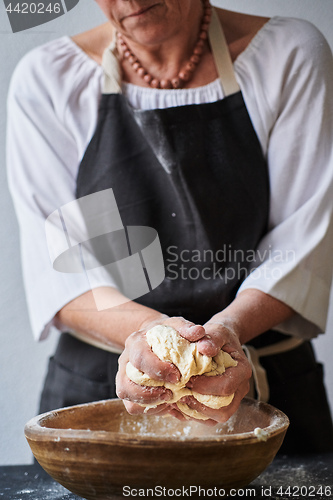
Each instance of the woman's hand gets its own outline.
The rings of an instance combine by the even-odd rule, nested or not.
[[[242,349],[237,333],[229,325],[227,326],[222,322],[212,320],[204,325],[205,330],[205,334],[202,338],[198,340],[198,352],[212,357],[216,356],[221,349],[229,354],[237,362],[237,366],[227,368],[224,374],[212,377],[208,377],[204,375],[192,378],[187,385],[192,390],[202,394],[208,394],[218,396],[227,396],[234,394],[232,402],[226,407],[215,410],[201,404],[192,397],[187,397],[186,402],[190,408],[194,409],[216,422],[226,422],[238,408],[242,399],[247,393],[249,389],[249,382],[252,372],[251,367]]]
[[[130,414],[134,414],[143,413],[145,409],[141,404],[159,404],[156,408],[152,408],[148,410],[149,414],[159,414],[170,413],[180,419],[184,418],[175,405],[168,405],[167,403],[172,397],[172,392],[164,387],[147,387],[136,384],[129,379],[126,374],[126,366],[129,361],[134,367],[148,375],[152,379],[163,382],[166,381],[172,383],[178,382],[180,375],[178,368],[170,362],[162,362],[152,351],[146,340],[146,332],[154,326],[158,324],[164,324],[172,327],[188,340],[195,341],[204,337],[205,331],[203,327],[188,321],[181,317],[165,317],[142,325],[139,331],[135,332],[128,337],[125,343],[125,349],[119,359],[119,368],[116,379],[116,384],[117,396],[124,400],[125,407]]]

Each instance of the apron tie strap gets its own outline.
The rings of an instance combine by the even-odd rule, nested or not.
[[[256,399],[264,402],[268,402],[269,398],[269,388],[266,371],[260,363],[259,358],[258,351],[253,347],[244,345],[243,349],[250,363],[252,370],[252,377],[250,381],[250,390],[247,396],[254,397],[255,395],[255,390],[257,395]]]
[[[251,365],[253,373],[251,382],[250,383],[250,390],[247,396],[254,397],[255,393],[254,388],[257,395],[256,399],[264,402],[268,402],[270,394],[266,371],[260,363],[260,358],[262,357],[274,355],[289,351],[299,346],[303,343],[302,339],[291,337],[292,338],[258,349],[257,349],[249,345],[242,345],[243,349]]]

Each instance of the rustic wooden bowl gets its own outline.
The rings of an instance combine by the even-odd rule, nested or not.
[[[121,400],[110,400],[71,407],[43,414],[34,418],[26,424],[25,434],[34,455],[43,468],[57,481],[71,491],[87,499],[111,499],[129,492],[132,488],[137,490],[158,487],[171,489],[195,487],[224,489],[227,493],[231,488],[241,488],[247,485],[261,473],[272,461],[281,445],[289,423],[288,418],[280,411],[267,404],[256,402],[250,399],[244,399],[238,411],[227,423],[211,427],[192,421],[180,422],[173,417],[141,416],[128,415]]]

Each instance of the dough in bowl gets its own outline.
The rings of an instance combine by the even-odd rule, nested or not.
[[[221,350],[218,355],[212,358],[198,352],[196,343],[192,343],[183,338],[174,328],[164,325],[156,325],[146,333],[147,341],[152,350],[158,357],[162,361],[172,362],[179,369],[181,376],[179,382],[175,384],[151,379],[148,375],[138,370],[128,361],[126,368],[126,373],[130,380],[139,385],[146,386],[163,386],[172,391],[173,397],[168,403],[176,403],[182,413],[190,417],[206,421],[208,417],[188,407],[188,405],[178,401],[185,396],[192,396],[205,406],[216,409],[229,405],[235,395],[221,396],[203,395],[185,387],[190,378],[197,375],[214,376],[223,374],[227,368],[236,366],[237,362],[227,353]],[[144,405],[147,409],[157,406],[156,404]]]

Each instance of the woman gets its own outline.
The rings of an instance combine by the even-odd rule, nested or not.
[[[180,375],[173,365],[161,362],[148,348],[144,334],[154,323],[174,326],[185,338],[198,343],[199,352],[213,356],[223,347],[239,363],[220,377],[192,379],[188,386],[203,394],[235,395],[230,406],[215,411],[187,398],[188,406],[204,414],[213,422],[222,422],[231,417],[248,391],[251,366],[241,346],[248,343],[248,356],[254,360],[256,348],[269,350],[260,362],[266,370],[270,389],[269,401],[285,411],[292,420],[284,451],[325,451],[333,449],[332,425],[320,371],[308,340],[324,330],[331,282],[332,208],[332,59],[326,43],[316,29],[304,22],[280,18],[268,19],[212,9],[206,1],[196,0],[97,0],[109,23],[76,37],[60,39],[36,50],[22,61],[13,79],[9,101],[9,174],[22,232],[28,298],[34,330],[44,337],[52,325],[64,332],[50,366],[42,397],[41,410],[115,396],[113,380],[117,371],[118,353],[126,346],[120,358],[116,392],[131,413],[144,411],[139,403],[165,402],[149,412],[170,413],[181,419],[181,413],[168,402],[171,393],[161,387],[147,390],[130,382],[124,370],[127,360],[154,379],[176,381]],[[166,266],[166,277],[160,286],[134,301],[126,300],[112,276],[101,278],[94,286],[114,307],[97,312],[92,292],[82,276],[60,274],[48,267],[46,244],[42,249],[31,246],[31,232],[41,242],[45,217],[66,203],[112,187],[124,226],[150,226],[157,230],[166,264],[176,260],[176,267]],[[195,254],[196,279],[191,279],[184,255]],[[103,61],[105,73],[103,95],[100,99]],[[204,256],[212,255],[208,267]],[[38,95],[30,93],[38,84]]]

